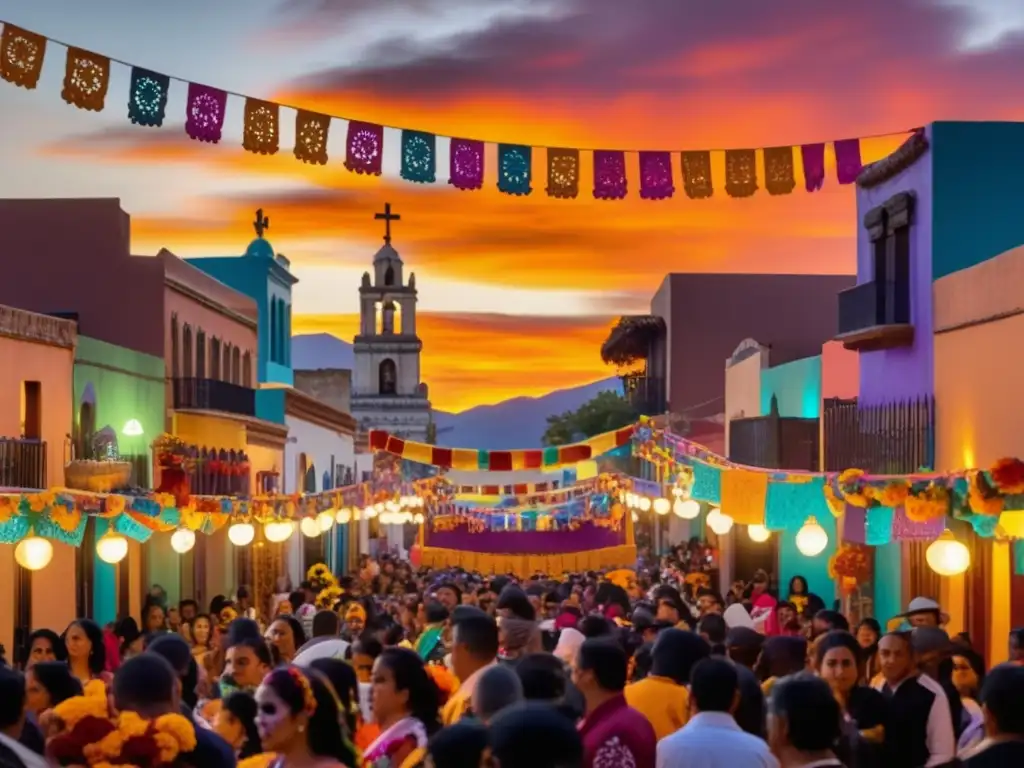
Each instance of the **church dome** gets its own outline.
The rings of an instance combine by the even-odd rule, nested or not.
[[[271,244],[266,240],[261,237],[253,240],[249,245],[245,253],[246,257],[264,258],[274,260],[275,256],[274,250]]]
[[[397,251],[388,243],[387,243],[381,247],[374,258],[374,263],[391,260],[400,261],[400,257]]]

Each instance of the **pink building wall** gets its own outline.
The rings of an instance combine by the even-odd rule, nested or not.
[[[822,345],[822,370],[821,395],[823,399],[834,398],[849,399],[858,397],[859,389],[859,354],[855,351],[845,349],[841,342],[831,341]]]

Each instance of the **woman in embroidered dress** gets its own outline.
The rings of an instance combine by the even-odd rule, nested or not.
[[[90,619],[82,618],[71,623],[65,631],[62,639],[67,651],[68,664],[72,672],[84,685],[95,679],[102,680],[107,687],[113,678],[106,670],[106,651],[102,632],[99,626]]]
[[[256,693],[258,708],[256,723],[263,748],[274,756],[268,763],[273,768],[357,768],[353,746],[345,739],[342,724],[344,713],[340,711],[336,695],[324,676],[314,670],[305,670],[295,666],[277,668],[266,677]]]
[[[439,715],[439,693],[436,685],[426,671],[424,663],[415,651],[394,647],[384,650],[374,664],[372,686],[372,704],[374,718],[381,730],[381,734],[367,749],[364,756],[364,768],[414,768],[425,760],[428,738],[440,728]]]

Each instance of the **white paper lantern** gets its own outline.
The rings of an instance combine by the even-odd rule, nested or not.
[[[299,528],[302,534],[309,538],[319,537],[322,533],[320,526],[316,518],[305,517],[300,520]]]
[[[29,536],[19,542],[15,549],[14,555],[17,563],[24,568],[30,571],[37,571],[43,569],[51,562],[54,552],[51,542],[44,538],[37,536]]]
[[[316,517],[320,530],[324,532],[328,531],[334,525],[335,519],[334,511],[323,511]]]
[[[109,564],[116,564],[122,561],[128,555],[128,542],[126,538],[117,534],[108,533],[97,542],[96,551],[100,559]]]
[[[267,540],[272,543],[281,543],[289,539],[293,533],[295,527],[293,522],[289,521],[272,521],[264,524],[264,534]]]
[[[970,552],[964,544],[956,539],[952,533],[947,530],[937,539],[929,545],[926,551],[926,560],[930,568],[941,576],[953,576],[958,575],[966,571],[970,565]]]
[[[724,535],[730,532],[733,525],[733,519],[729,516],[722,513],[720,509],[716,507],[711,509],[707,515],[706,522],[709,528],[717,535]]]
[[[363,516],[367,519],[373,519],[379,514],[379,510],[372,506],[367,506],[363,511]]]
[[[651,499],[645,496],[643,496],[638,498],[638,507],[642,512],[646,512],[650,510],[652,506],[652,502]]]
[[[228,537],[231,543],[236,546],[245,546],[251,543],[255,537],[255,529],[253,525],[249,523],[235,523],[230,526],[228,530]]]
[[[653,508],[656,514],[661,515],[667,515],[671,510],[671,502],[665,498],[658,498],[653,503]]]
[[[349,523],[352,518],[352,514],[350,509],[346,508],[343,508],[338,510],[335,517],[337,523],[342,525]]]
[[[385,511],[380,513],[378,517],[378,522],[382,525],[388,525],[392,524],[393,512]]]
[[[829,541],[827,533],[813,516],[808,518],[802,528],[798,531],[795,541],[798,550],[806,556],[811,557],[821,554],[827,546]]]
[[[678,497],[673,504],[673,513],[681,519],[688,520],[696,519],[700,513],[700,504],[696,500],[690,499],[684,500]]]
[[[415,513],[413,516],[413,523],[417,525],[421,525],[424,523],[425,519],[424,515],[421,513]]]
[[[747,525],[747,532],[750,539],[756,543],[762,543],[768,541],[771,535],[770,531],[763,525],[756,524]]]
[[[196,538],[195,532],[186,528],[180,528],[173,533],[170,541],[172,549],[179,554],[183,554],[188,552],[195,546]]]

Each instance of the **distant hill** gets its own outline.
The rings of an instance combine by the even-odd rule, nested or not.
[[[354,364],[353,345],[327,333],[299,335],[292,337],[292,367],[296,370],[307,370],[330,369],[352,370]]]
[[[444,446],[496,450],[519,449],[538,447],[547,425],[546,420],[548,416],[574,410],[604,390],[622,391],[619,378],[610,378],[569,389],[558,390],[539,397],[518,397],[492,405],[479,406],[457,414],[435,411],[434,416],[438,431],[437,443]]]
[[[540,397],[518,397],[495,404],[479,406],[457,414],[434,410],[434,417],[438,431],[438,444],[444,446],[499,450],[537,447],[546,428],[546,420],[548,416],[574,410],[601,392],[609,390],[622,391],[620,379],[613,377],[577,387],[554,391]],[[344,369],[351,370],[354,364],[353,345],[327,333],[292,336],[292,365],[295,370]]]

